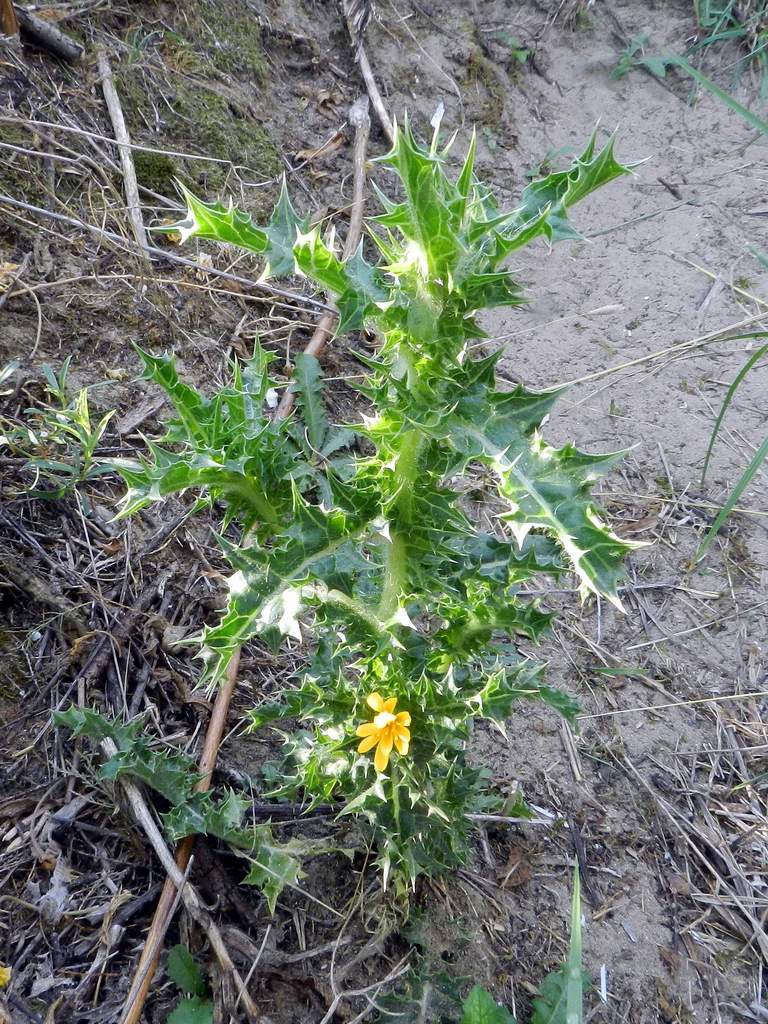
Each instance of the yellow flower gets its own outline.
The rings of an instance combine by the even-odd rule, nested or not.
[[[355,732],[357,736],[364,737],[358,747],[358,752],[362,754],[376,747],[374,763],[378,773],[386,770],[393,747],[402,755],[406,755],[409,749],[411,716],[407,710],[394,714],[397,698],[383,699],[377,691],[368,696],[367,704],[376,714],[372,722],[360,725]]]
[[[0,989],[1,989],[7,986],[11,979],[12,972],[10,968],[0,964]]]

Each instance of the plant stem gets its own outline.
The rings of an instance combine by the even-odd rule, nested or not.
[[[419,458],[423,437],[419,430],[411,429],[402,434],[395,467],[393,512],[395,521],[390,527],[389,540],[384,539],[384,580],[379,609],[380,617],[386,619],[394,613],[398,606],[400,595],[406,590],[407,582],[408,550],[405,527],[411,523],[413,514],[413,491],[418,470]]]
[[[393,814],[398,834],[400,833],[400,810],[399,791],[400,781],[399,774],[396,762],[392,760],[392,765],[390,775],[392,798]]]
[[[404,591],[407,580],[407,546],[404,534],[390,530],[390,540],[383,540],[385,557],[384,570],[384,580],[379,607],[379,617],[383,620],[389,619],[397,609],[399,602],[400,594]]]
[[[274,526],[279,524],[278,513],[263,491],[246,478],[240,478],[232,473],[232,477],[228,484],[229,488],[240,493],[255,508],[263,522]]]

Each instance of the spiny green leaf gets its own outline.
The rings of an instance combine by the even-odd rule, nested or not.
[[[481,985],[476,985],[470,992],[463,1005],[463,1012],[460,1024],[515,1024],[515,1019],[506,1008],[496,1002],[488,992]]]
[[[295,265],[293,249],[298,234],[306,229],[306,218],[299,218],[295,211],[288,195],[285,177],[283,177],[279,198],[266,229],[268,243],[264,251],[267,261],[263,277],[282,277],[294,273]]]
[[[232,202],[226,207],[221,202],[206,203],[199,199],[182,184],[177,182],[179,189],[187,204],[187,213],[185,218],[171,225],[156,229],[167,233],[179,232],[182,244],[192,237],[198,237],[233,244],[256,253],[265,253],[269,244],[268,234],[255,225],[249,215],[235,208]]]
[[[594,504],[587,496],[588,487],[610,469],[624,454],[592,455],[567,445],[560,449],[552,448],[534,431],[537,419],[553,400],[550,392],[538,395],[518,389],[510,394],[484,396],[473,386],[457,401],[455,413],[439,425],[440,432],[448,435],[456,446],[469,459],[477,459],[490,465],[497,475],[500,493],[510,506],[504,515],[521,543],[532,528],[543,530],[557,540],[585,588],[602,595],[618,605],[617,583],[621,576],[624,555],[638,545],[618,539],[603,523]]]
[[[166,964],[167,973],[181,991],[191,996],[205,996],[207,992],[207,986],[202,972],[186,946],[182,944],[177,944],[169,951]]]
[[[303,845],[297,841],[292,844],[275,844],[270,827],[264,825],[257,827],[256,831],[259,845],[257,852],[251,859],[251,869],[244,880],[244,884],[254,885],[260,888],[266,899],[271,913],[275,913],[277,900],[286,886],[297,886],[301,874],[300,861],[290,849],[300,850]]]
[[[541,667],[530,662],[524,662],[516,668],[501,670],[491,674],[482,689],[470,700],[477,705],[477,713],[500,724],[509,718],[513,704],[522,699],[540,700],[557,710],[570,722],[574,722],[580,708],[579,704],[571,697],[563,692],[546,686],[539,685],[537,681],[541,673]]]
[[[127,724],[107,718],[94,709],[72,705],[64,711],[53,711],[53,725],[63,726],[71,730],[73,737],[84,736],[98,743],[110,738],[120,750],[130,747],[135,741],[142,722],[138,719]]]
[[[442,170],[439,159],[417,143],[407,119],[401,127],[396,125],[392,149],[378,161],[395,169],[404,187],[407,198],[407,221],[403,208],[400,213],[401,219],[397,226],[404,230],[418,247],[413,253],[413,267],[419,273],[440,277],[452,273],[453,267],[464,248],[456,230],[458,217],[451,212],[448,204],[456,193],[455,188],[448,191],[448,181]]]
[[[329,426],[327,413],[323,401],[323,376],[319,361],[315,356],[299,353],[295,360],[293,389],[297,395],[299,405],[309,441],[313,449],[318,452],[322,449]]]
[[[572,227],[567,216],[568,209],[598,188],[616,178],[631,171],[631,167],[619,163],[614,156],[615,137],[611,137],[603,148],[596,153],[596,131],[581,155],[574,160],[570,168],[564,171],[553,172],[541,179],[530,183],[523,191],[520,205],[510,226],[501,233],[503,238],[513,239],[518,231],[545,215],[540,222],[541,232],[553,241],[569,238],[580,238],[581,234]]]
[[[257,548],[239,549],[228,543],[222,542],[230,560],[237,571],[230,581],[230,594],[226,612],[217,625],[206,629],[203,637],[206,662],[206,676],[212,680],[220,678],[235,648],[253,636],[260,635],[275,643],[287,636],[301,637],[298,616],[305,603],[302,587],[321,575],[324,567],[330,575],[336,571],[338,556],[344,546],[356,541],[368,526],[368,518],[349,514],[337,509],[325,512],[306,503],[297,496],[294,517],[277,545],[268,551]]]
[[[364,260],[361,244],[351,258],[343,262],[321,238],[318,229],[314,228],[309,232],[299,236],[293,249],[296,265],[301,271],[335,296],[339,317],[338,333],[343,334],[361,327],[366,316],[376,311],[376,303],[385,303],[390,296],[383,283],[380,272]]]

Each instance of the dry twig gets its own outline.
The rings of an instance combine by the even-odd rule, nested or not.
[[[365,182],[365,160],[370,127],[367,99],[361,96],[350,109],[349,120],[355,129],[355,136],[353,157],[354,173],[353,199],[350,214],[350,221],[343,252],[343,259],[347,260],[353,255],[359,244],[362,232]],[[312,337],[304,350],[305,354],[319,357],[330,339],[337,316],[335,312],[326,312],[319,322]],[[290,414],[296,401],[293,391],[289,389],[282,397],[276,413],[277,418],[284,418]]]
[[[83,46],[65,34],[54,24],[20,7],[16,7],[15,11],[18,22],[23,33],[34,44],[65,60],[72,62],[78,61],[83,56],[84,50]]]
[[[97,57],[102,89],[118,146],[123,175],[126,200],[126,210],[136,242],[143,249],[147,249],[148,241],[142,218],[136,173],[132,155],[130,139],[108,57],[105,49],[99,49]]]
[[[169,871],[132,984],[120,1024],[138,1024],[156,967],[164,938],[172,918],[177,880]],[[365,177],[365,157],[370,126],[367,99],[362,98],[355,103],[350,112],[350,122],[355,128],[354,159],[354,191],[349,228],[344,248],[344,259],[350,258],[358,246],[362,231]],[[201,779],[197,789],[204,791],[208,789],[220,746],[229,706],[237,681],[239,650],[230,663],[226,681],[219,690],[207,731],[200,766]],[[331,334],[335,313],[325,313],[304,352],[317,356],[321,354]],[[189,861],[196,837],[187,837],[179,846],[176,853],[176,872],[183,872]],[[277,418],[285,418],[292,411],[294,400],[293,392],[288,391],[283,397],[276,414]]]

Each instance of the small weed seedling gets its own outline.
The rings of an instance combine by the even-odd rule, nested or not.
[[[458,1020],[458,1024],[516,1024],[516,1019],[506,1007],[498,1003],[483,985],[475,985],[463,1001],[456,995],[457,981],[443,969],[436,975],[429,974],[421,963],[411,972],[402,988],[379,999],[379,1016],[376,1024],[394,1024],[403,1020],[423,1022]],[[571,905],[569,954],[567,960],[543,979],[534,998],[530,1024],[582,1024],[584,993],[591,985],[590,976],[583,970],[580,885],[579,869],[575,869]]]
[[[342,263],[332,242],[295,213],[284,188],[270,222],[262,228],[230,204],[206,203],[184,190],[188,215],[172,228],[183,237],[216,240],[263,256],[266,276],[304,275],[334,299],[342,336],[368,325],[380,340],[375,357],[357,355],[369,371],[359,389],[373,408],[358,424],[333,427],[323,405],[321,369],[312,356],[299,359],[295,382],[302,422],[273,420],[266,397],[279,383],[270,374],[271,356],[257,346],[251,360],[233,365],[231,383],[209,398],[180,380],[171,358],[140,352],[147,376],[166,391],[178,414],[144,461],[118,463],[128,487],[121,514],[128,515],[173,493],[190,490],[225,508],[225,522],[242,526],[242,542],[220,541],[233,570],[226,612],[201,635],[205,682],[220,681],[237,648],[255,637],[274,646],[303,644],[304,666],[281,694],[250,712],[251,729],[290,719],[301,726],[285,736],[285,755],[274,797],[336,805],[341,815],[354,815],[374,841],[384,881],[393,876],[399,890],[412,886],[419,875],[443,872],[466,860],[472,813],[493,804],[485,776],[465,758],[473,721],[486,718],[501,729],[518,700],[540,700],[572,720],[578,707],[572,698],[543,684],[542,667],[519,649],[540,639],[553,616],[522,588],[540,574],[576,573],[583,594],[597,593],[616,605],[624,555],[634,546],[611,533],[589,491],[620,457],[551,446],[540,432],[560,392],[496,388],[496,356],[473,357],[483,310],[525,301],[503,262],[531,241],[580,238],[568,217],[570,206],[629,170],[614,159],[613,140],[599,150],[594,137],[568,168],[527,184],[517,208],[502,213],[474,172],[475,138],[455,179],[445,171],[450,144],[421,145],[406,122],[380,165],[396,177],[400,193],[393,199],[377,191],[384,211],[370,223],[369,246],[379,260],[370,264],[362,248]],[[206,796],[202,815],[173,811],[176,835],[193,828],[237,831],[243,803],[232,795],[219,803]],[[295,862],[264,836],[253,840],[255,881],[277,890],[297,877]],[[458,484],[480,466],[495,482],[493,531],[466,510]],[[162,775],[146,758],[163,758],[130,733],[111,772],[135,771],[157,788]],[[129,728],[73,708],[65,720],[83,732]],[[171,795],[177,807],[194,798],[177,777]],[[362,455],[349,451],[350,430],[363,439]]]
[[[46,383],[47,400],[39,405],[27,410],[24,425],[11,430],[3,439],[12,451],[17,451],[28,458],[26,468],[34,472],[35,478],[31,491],[36,497],[57,498],[68,493],[78,484],[112,471],[112,467],[95,458],[95,452],[114,413],[109,411],[94,423],[89,408],[88,389],[83,388],[72,398],[67,383],[71,357],[67,357],[58,373],[46,364],[42,368]]]
[[[738,40],[746,52],[737,67],[737,76],[749,65],[757,66],[760,76],[760,93],[763,98],[768,90],[768,3],[764,0],[695,0],[696,17],[699,25],[707,34],[692,48],[699,50],[729,40]]]
[[[166,1024],[213,1024],[213,1004],[203,973],[186,946],[180,944],[173,947],[168,954],[166,968],[168,975],[182,993],[179,1003],[167,1019]]]

